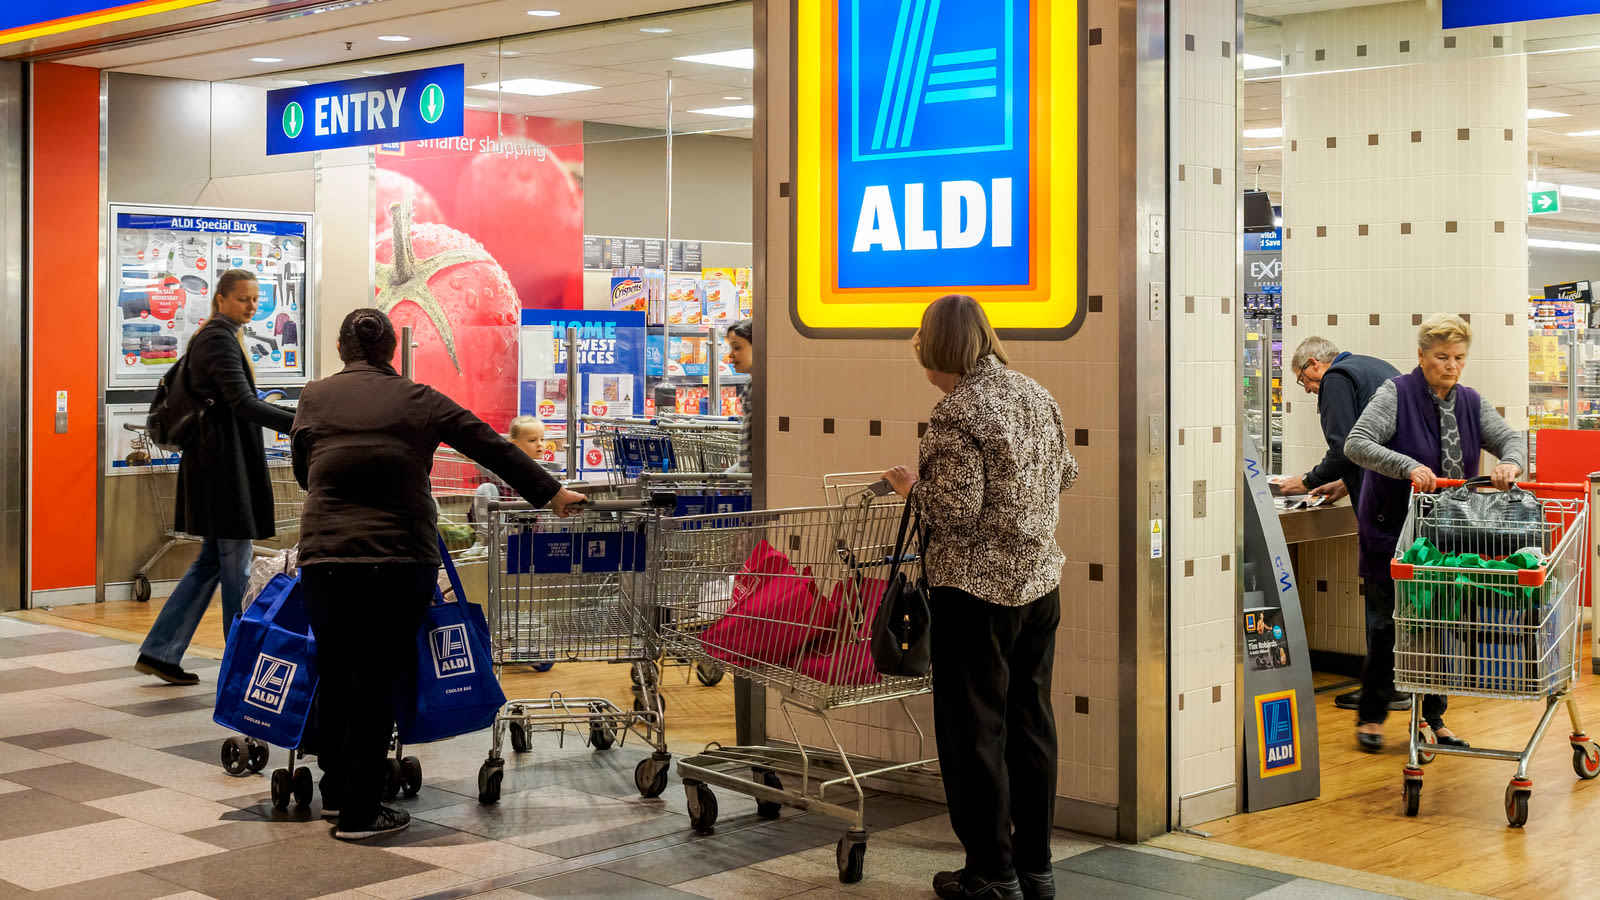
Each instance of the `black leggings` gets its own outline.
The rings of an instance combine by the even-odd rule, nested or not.
[[[1364,579],[1365,595],[1367,655],[1363,673],[1363,685],[1357,724],[1383,723],[1389,715],[1388,704],[1394,692],[1395,662],[1394,650],[1395,636],[1395,587],[1392,579]],[[1435,728],[1443,727],[1443,716],[1447,709],[1447,698],[1439,695],[1428,695],[1423,698],[1421,717]]]

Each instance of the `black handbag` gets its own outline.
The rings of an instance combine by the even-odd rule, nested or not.
[[[919,574],[913,581],[901,565],[907,558],[913,503],[908,499],[904,507],[887,586],[871,626],[870,649],[876,671],[881,675],[901,677],[924,677],[931,671],[931,651],[929,590],[925,578]],[[921,520],[918,514],[916,531],[921,546]]]
[[[1546,530],[1543,511],[1537,498],[1515,486],[1503,492],[1481,492],[1477,489],[1492,484],[1491,477],[1481,476],[1466,481],[1463,485],[1441,493],[1434,499],[1430,513],[1419,523],[1418,536],[1430,539],[1439,550],[1446,554],[1474,553],[1486,557],[1504,557],[1531,546],[1545,551],[1544,538]]]

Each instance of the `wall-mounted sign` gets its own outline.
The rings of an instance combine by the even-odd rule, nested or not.
[[[464,66],[448,66],[273,90],[267,94],[267,155],[457,137],[464,133]]]
[[[109,23],[206,4],[216,0],[136,0],[132,2],[113,2],[109,0],[30,0],[26,2],[0,4],[0,44],[12,43]]]
[[[1015,337],[1064,338],[1081,323],[1081,111],[1080,4],[1074,0],[897,0],[831,0],[799,6],[797,67],[798,99],[794,322],[808,336],[863,337],[910,332],[928,303],[947,293],[970,293],[984,304],[994,325]]]
[[[1550,214],[1560,213],[1559,191],[1555,189],[1549,190],[1529,190],[1528,195],[1528,207],[1527,211],[1529,215]]]
[[[1502,0],[1442,0],[1442,27],[1448,29],[1600,13],[1600,3],[1595,0],[1522,0],[1513,4]]]

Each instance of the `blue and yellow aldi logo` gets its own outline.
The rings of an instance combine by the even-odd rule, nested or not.
[[[994,324],[1015,337],[1061,338],[1072,334],[1081,320],[1080,15],[1077,0],[827,0],[798,6],[795,288],[792,313],[799,330],[813,336],[877,336],[914,329],[927,303],[948,292],[970,293],[984,303]]]
[[[1290,690],[1257,696],[1254,700],[1259,763],[1262,778],[1300,771],[1302,765],[1295,692]]]

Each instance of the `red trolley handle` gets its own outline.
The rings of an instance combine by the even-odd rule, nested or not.
[[[1575,483],[1515,482],[1516,486],[1525,490],[1539,492],[1577,493],[1586,494],[1589,490],[1589,485]],[[1435,480],[1439,488],[1447,488],[1460,487],[1466,484],[1466,480],[1439,478]]]

